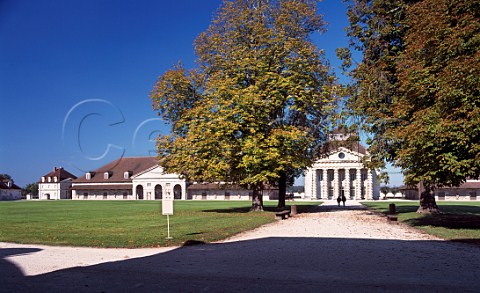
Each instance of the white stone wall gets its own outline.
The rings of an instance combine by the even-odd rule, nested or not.
[[[135,198],[131,191],[132,190],[128,190],[127,195],[125,198],[121,190],[104,190],[106,191],[98,190],[73,190],[72,195],[72,199],[75,200],[134,200]],[[84,193],[88,193],[88,194],[85,198]],[[104,192],[108,193],[105,197]]]
[[[0,189],[0,200],[20,200],[21,198],[21,190],[17,189]]]
[[[143,196],[144,200],[155,200],[155,186],[160,185],[162,189],[162,199],[166,193],[171,193],[173,197],[175,186],[180,186],[181,190],[181,200],[187,200],[187,183],[185,179],[181,179],[178,175],[174,174],[170,174],[164,173],[162,167],[156,167],[143,173],[132,177],[133,190],[132,190],[137,198],[136,192],[138,186],[142,186],[143,190]]]
[[[225,193],[228,192],[229,194],[229,200],[250,200],[250,190],[231,190],[213,189],[211,190],[189,190],[189,197],[193,200],[226,200]]]

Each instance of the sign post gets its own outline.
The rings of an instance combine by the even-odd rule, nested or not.
[[[169,189],[166,193],[162,200],[162,214],[167,216],[167,239],[172,239],[172,237],[170,235],[170,227],[169,216],[172,215],[173,215],[173,197]]]

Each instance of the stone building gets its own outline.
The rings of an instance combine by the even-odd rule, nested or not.
[[[54,167],[52,171],[45,175],[41,177],[38,183],[38,199],[50,199],[54,200],[65,199],[71,199],[71,192],[70,188],[73,180],[77,178],[76,176],[67,171],[61,167]]]
[[[464,183],[457,187],[444,187],[433,190],[436,200],[441,201],[445,200],[449,201],[464,200],[480,200],[480,180],[469,179]],[[418,200],[419,198],[418,190],[416,186],[401,186],[400,190],[405,199]]]
[[[330,137],[330,141],[327,145],[328,152],[326,156],[317,160],[311,167],[307,168],[305,176],[305,198],[309,198],[313,200],[320,199],[335,199],[343,195],[348,199],[365,199],[370,200],[379,198],[379,187],[377,183],[377,174],[375,170],[367,169],[363,163],[363,159],[368,160],[368,153],[364,147],[358,143],[347,144],[348,136],[336,131]]]
[[[13,180],[0,176],[0,200],[20,200],[21,198],[21,188],[15,184]]]
[[[175,174],[166,174],[158,164],[158,159],[151,157],[122,157],[103,166],[93,171],[87,172],[79,178],[72,181],[72,199],[77,200],[99,200],[103,199],[120,200],[149,200],[162,199],[164,193],[170,192],[174,194],[175,199],[185,199],[186,189],[186,181]]]

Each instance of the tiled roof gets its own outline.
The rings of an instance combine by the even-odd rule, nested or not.
[[[20,189],[22,188],[15,184],[14,184],[13,180],[8,179],[2,176],[0,176],[0,189]],[[8,183],[11,182],[11,186],[8,186]]]
[[[77,179],[73,180],[73,183],[105,183],[109,182],[128,183],[133,181],[130,178],[130,177],[139,173],[158,164],[158,160],[153,157],[122,157],[103,166],[91,172],[91,179],[87,179],[85,174]],[[128,179],[124,179],[124,173],[128,171],[130,175]],[[104,175],[107,171],[109,174],[109,179],[104,179]]]
[[[43,176],[41,176],[47,178],[49,177],[54,178],[52,177],[57,177],[59,182],[69,178],[76,179],[77,177],[64,169],[63,167],[57,168],[55,166],[54,170]],[[43,183],[41,177],[39,181],[39,183]]]
[[[126,190],[131,190],[132,188],[132,184],[117,184],[105,185],[91,184],[88,184],[84,185],[75,185],[70,188],[70,189],[75,190]]]

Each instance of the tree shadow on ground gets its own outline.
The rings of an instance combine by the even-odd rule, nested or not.
[[[441,227],[451,229],[474,229],[472,230],[480,229],[480,215],[462,214],[458,214],[442,213],[444,214],[427,215],[417,218],[411,219],[404,221],[408,224],[412,226],[424,226]]]
[[[320,205],[313,209],[315,213],[316,211],[317,213],[324,212],[330,212],[349,211],[353,211],[351,210],[358,211],[363,211],[368,209],[364,206],[360,205],[350,206],[348,205],[344,207],[343,205],[337,206],[339,205]]]
[[[202,210],[202,212],[215,213],[248,213],[252,210],[251,209],[250,207],[234,207],[236,208],[220,209],[216,209]],[[318,204],[306,204],[308,205],[303,204],[301,205],[297,205],[297,212],[302,213],[313,213],[320,212],[315,209],[318,207]],[[272,213],[281,211],[286,210],[291,210],[291,205],[295,205],[296,204],[292,203],[288,203],[286,207],[282,208],[277,207],[273,206],[264,206],[264,211],[267,212],[272,212]]]
[[[480,269],[480,263],[471,261],[479,256],[480,249],[472,246],[442,241],[413,241],[341,238],[270,237],[243,241],[206,244],[194,243],[166,252],[144,257],[126,259],[87,266],[69,268],[34,276],[24,276],[19,268],[14,268],[16,276],[5,283],[6,274],[0,274],[0,292],[208,292],[288,292],[300,290],[304,292],[377,292],[393,291],[398,292],[473,292],[480,287],[480,280],[476,274]],[[447,252],[448,256],[439,257]]]

